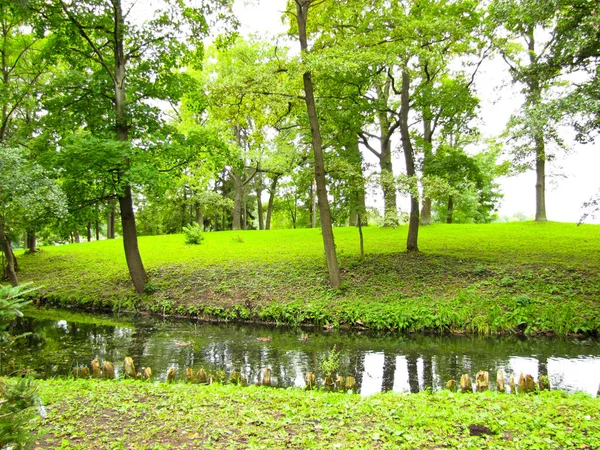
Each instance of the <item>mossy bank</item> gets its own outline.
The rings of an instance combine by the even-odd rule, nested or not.
[[[47,409],[47,420],[36,419],[31,425],[33,433],[39,432],[36,448],[88,449],[251,448],[467,448],[568,448],[591,449],[600,447],[600,401],[583,394],[568,395],[559,391],[546,391],[538,394],[514,395],[493,393],[463,394],[444,392],[412,394],[385,393],[363,398],[346,394],[225,385],[155,384],[142,382],[87,380],[48,380],[39,382],[39,394]]]
[[[181,315],[215,320],[246,320],[293,324],[310,324],[408,332],[426,331],[481,334],[509,332],[571,334],[598,334],[600,327],[600,226],[553,223],[512,223],[479,225],[438,225],[421,228],[419,254],[404,253],[407,228],[364,228],[366,257],[359,258],[358,231],[354,228],[335,229],[336,244],[341,264],[343,283],[340,290],[329,289],[320,233],[316,229],[206,233],[202,245],[186,245],[183,235],[140,237],[140,250],[150,278],[146,295],[136,296],[129,281],[121,239],[42,248],[37,254],[20,256],[20,279],[42,286],[37,295],[44,301],[60,305],[142,311],[168,315]]]

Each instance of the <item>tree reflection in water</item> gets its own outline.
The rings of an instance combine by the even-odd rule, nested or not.
[[[529,339],[518,337],[487,338],[428,336],[369,335],[346,332],[324,332],[306,329],[270,328],[247,325],[212,325],[189,322],[65,313],[57,312],[32,313],[14,323],[15,333],[32,332],[27,338],[19,341],[10,349],[5,360],[14,359],[18,368],[32,368],[41,376],[69,375],[73,365],[88,365],[92,359],[114,361],[119,375],[125,356],[132,356],[137,368],[151,367],[156,379],[164,380],[169,367],[176,366],[180,379],[184,378],[184,368],[191,367],[196,371],[202,367],[208,372],[236,370],[246,374],[250,382],[257,382],[261,369],[271,368],[274,385],[283,387],[292,386],[304,387],[305,372],[314,372],[322,381],[321,362],[335,345],[340,354],[339,375],[355,377],[359,391],[365,393],[394,390],[416,392],[429,388],[436,390],[442,388],[449,379],[459,380],[462,373],[469,373],[473,379],[478,370],[489,370],[492,386],[497,372],[500,368],[508,374],[524,369],[536,377],[540,374],[548,374],[554,387],[585,391],[594,394],[599,381],[596,374],[600,372],[600,343],[596,340],[580,340],[551,338]],[[271,336],[271,341],[257,339]]]

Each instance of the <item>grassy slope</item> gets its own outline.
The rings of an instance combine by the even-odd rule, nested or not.
[[[40,397],[47,407],[48,419],[41,424],[38,418],[33,426],[44,434],[38,441],[37,448],[89,449],[202,448],[345,448],[575,448],[588,449],[600,447],[600,402],[584,394],[566,395],[558,391],[544,392],[538,395],[518,396],[486,392],[481,394],[425,393],[409,395],[389,393],[363,398],[355,395],[248,387],[212,385],[204,386],[177,384],[171,385],[121,381],[113,382],[93,380],[49,380],[40,382]],[[470,436],[471,425],[485,426],[492,435]]]
[[[182,235],[140,237],[140,249],[150,277],[151,295],[136,297],[131,289],[120,239],[41,249],[41,253],[20,257],[21,280],[43,284],[42,294],[52,301],[90,306],[105,306],[226,319],[247,319],[294,323],[315,323],[410,331],[429,329],[483,333],[522,330],[526,332],[595,333],[600,332],[600,281],[597,274],[600,264],[600,227],[553,223],[514,223],[482,225],[438,225],[420,229],[420,255],[404,254],[407,227],[392,229],[368,228],[364,229],[367,257],[363,260],[358,259],[358,231],[352,227],[334,230],[343,273],[343,287],[338,291],[329,290],[319,230],[250,231],[209,233],[201,246],[186,246]]]

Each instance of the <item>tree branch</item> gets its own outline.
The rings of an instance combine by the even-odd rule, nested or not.
[[[80,35],[85,39],[92,49],[97,56],[100,63],[108,73],[111,79],[115,81],[114,75],[111,69],[108,65],[104,59],[104,57],[100,51],[89,36],[82,25],[77,19],[71,12],[65,4],[63,0],[59,0],[62,9],[67,16],[68,20],[78,29]]]

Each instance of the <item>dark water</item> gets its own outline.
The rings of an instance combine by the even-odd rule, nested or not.
[[[450,379],[459,379],[465,372],[473,377],[480,370],[487,370],[494,381],[498,370],[503,369],[506,375],[523,373],[533,375],[548,374],[553,388],[596,394],[600,380],[600,342],[593,340],[554,338],[524,338],[514,336],[495,338],[378,335],[304,329],[274,328],[244,325],[218,325],[127,316],[76,314],[66,311],[31,311],[14,325],[13,333],[32,333],[14,344],[3,357],[1,371],[6,371],[6,361],[14,358],[17,368],[33,369],[41,376],[68,375],[74,365],[88,365],[92,359],[115,361],[117,375],[123,371],[123,358],[131,355],[138,369],[144,366],[151,366],[155,379],[164,380],[169,367],[177,367],[178,378],[183,378],[185,367],[204,368],[207,372],[219,370],[244,372],[254,382],[262,368],[270,367],[274,385],[304,387],[304,374],[309,371],[322,375],[319,366],[334,345],[340,354],[338,374],[356,377],[361,395],[387,390],[414,392],[430,387],[435,390],[440,389]],[[271,341],[258,340],[269,337]],[[303,334],[309,337],[301,340]]]

